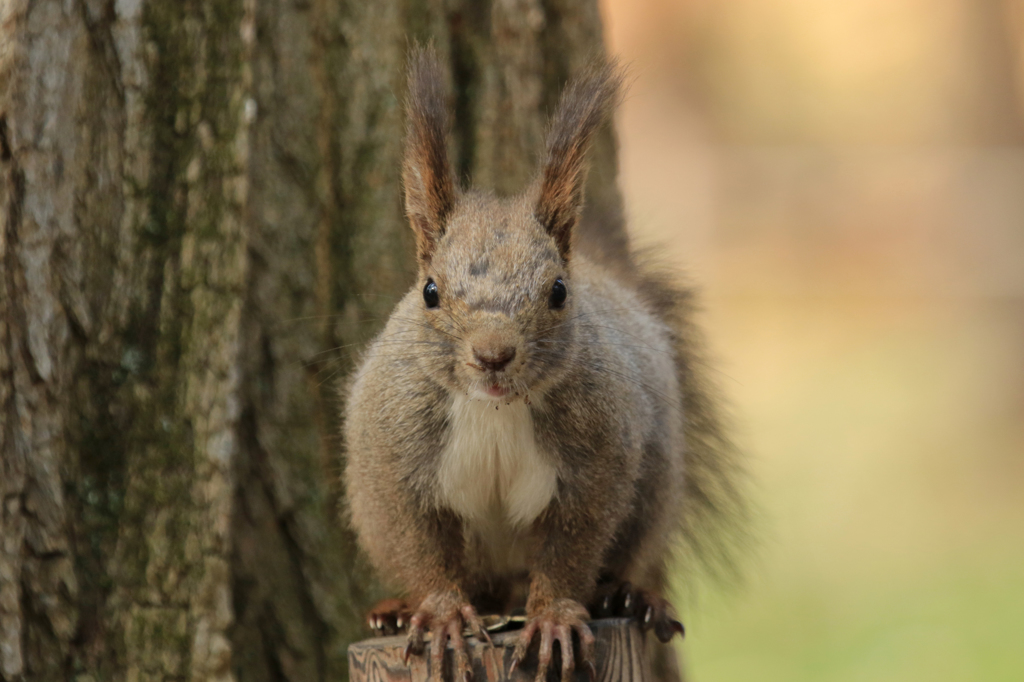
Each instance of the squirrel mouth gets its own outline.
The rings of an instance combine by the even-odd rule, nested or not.
[[[506,396],[510,391],[496,383],[486,388],[486,393],[490,396],[494,397],[499,398]]]

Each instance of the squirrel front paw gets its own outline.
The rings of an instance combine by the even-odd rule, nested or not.
[[[463,629],[467,628],[482,641],[490,645],[491,641],[482,621],[474,609],[460,592],[453,590],[432,593],[424,599],[408,621],[409,632],[404,657],[406,664],[411,655],[423,655],[426,651],[425,635],[430,632],[431,682],[444,682],[443,665],[445,646],[450,640],[453,648],[453,682],[469,682],[473,674],[467,647],[463,635]]]
[[[553,644],[557,641],[560,647],[562,668],[562,682],[571,682],[578,658],[580,663],[585,667],[592,681],[596,678],[593,653],[594,637],[586,623],[589,618],[587,610],[577,601],[570,599],[555,599],[545,608],[530,617],[516,644],[508,674],[510,678],[525,657],[535,635],[540,634],[536,682],[544,682],[553,653]],[[573,635],[575,631],[579,641],[578,652],[573,645]]]

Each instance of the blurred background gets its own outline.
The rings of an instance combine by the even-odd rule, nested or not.
[[[635,236],[641,243],[661,245],[668,259],[683,266],[704,291],[705,319],[721,382],[732,403],[738,441],[749,453],[758,495],[760,546],[741,589],[699,594],[687,607],[688,636],[682,648],[697,681],[1024,680],[1024,96],[1024,3],[1003,0],[603,0],[609,48],[630,65],[634,82],[618,119],[622,183]]]

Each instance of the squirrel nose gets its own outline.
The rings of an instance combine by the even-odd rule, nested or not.
[[[478,363],[485,369],[495,371],[502,371],[514,358],[516,354],[516,350],[513,346],[495,349],[486,349],[482,350],[474,349],[474,355]]]

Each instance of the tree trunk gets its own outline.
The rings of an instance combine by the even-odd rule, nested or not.
[[[411,41],[432,42],[451,66],[458,173],[503,193],[525,184],[540,153],[545,120],[563,80],[603,48],[595,0],[205,0],[0,0],[0,680],[345,680],[345,646],[363,635],[362,612],[379,593],[341,516],[337,474],[342,465],[337,385],[351,366],[352,353],[376,331],[413,275],[412,238],[402,213],[400,170],[404,57]],[[598,144],[591,181],[592,212],[618,220],[614,143],[609,130]]]

